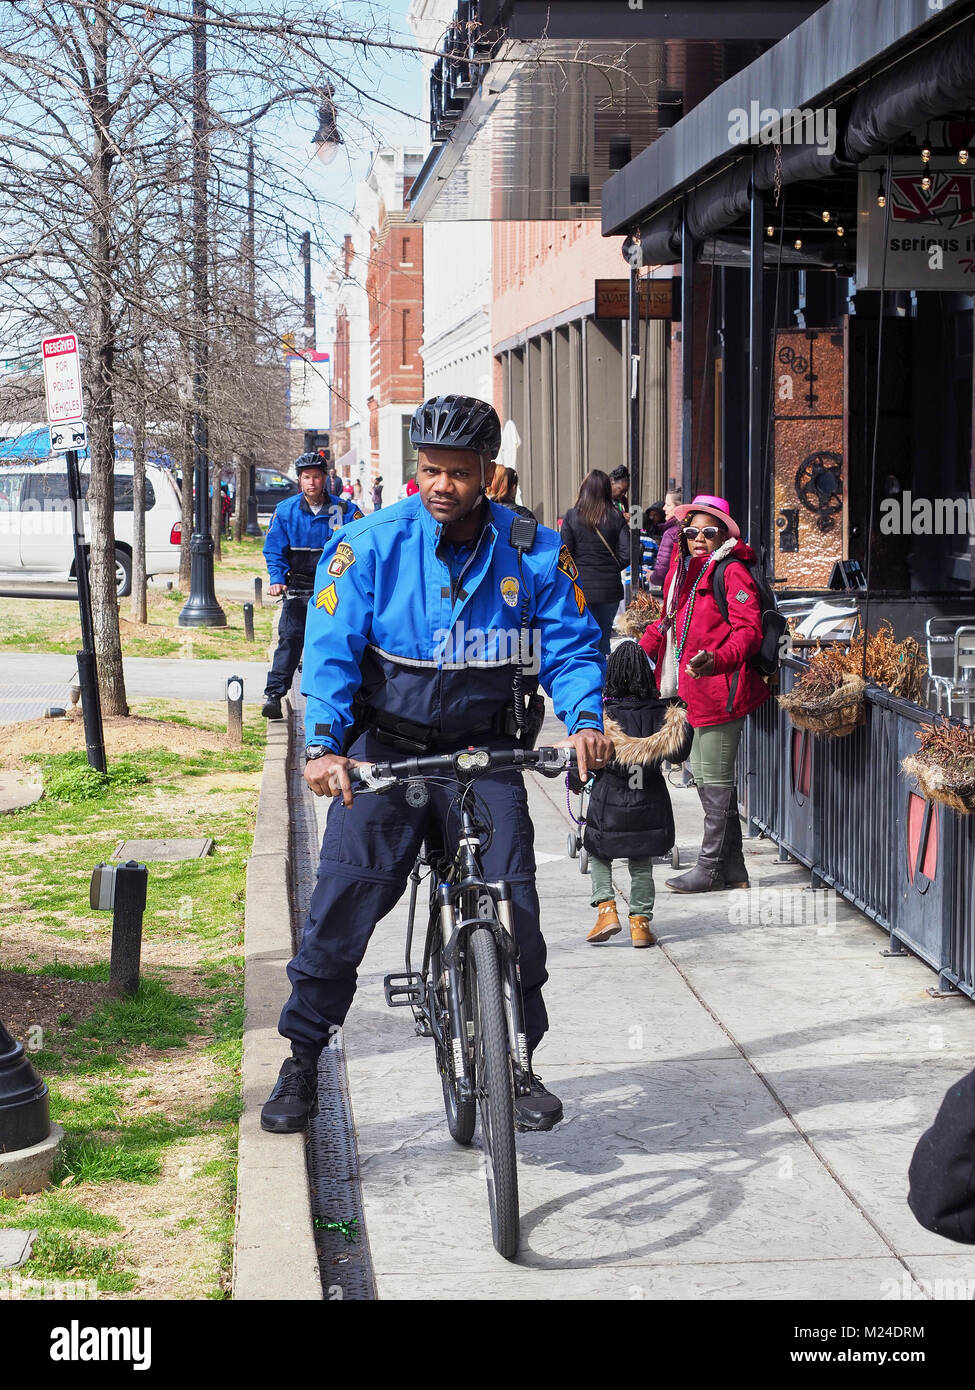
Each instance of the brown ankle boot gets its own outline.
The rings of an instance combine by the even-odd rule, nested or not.
[[[647,916],[630,914],[629,920],[631,943],[636,948],[650,947],[656,944],[656,938],[650,926],[651,919]]]
[[[597,919],[596,923],[587,936],[587,941],[591,943],[602,943],[621,931],[615,900],[608,900],[597,904]]]

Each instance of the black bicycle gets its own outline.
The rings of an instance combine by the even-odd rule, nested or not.
[[[430,837],[423,846],[412,871],[404,973],[385,976],[386,1004],[412,1008],[417,1035],[433,1037],[449,1132],[458,1144],[470,1145],[480,1113],[493,1241],[502,1257],[513,1259],[520,1244],[514,1098],[530,1092],[531,1075],[517,962],[510,884],[486,881],[480,859],[494,832],[489,816],[474,791],[478,777],[510,767],[556,777],[575,767],[576,754],[573,748],[542,747],[534,750],[491,750],[480,748],[359,766],[353,793],[380,792],[405,783],[407,802],[418,809],[429,801],[428,780],[444,780],[457,785],[460,832],[453,847]],[[418,889],[426,876],[430,884],[430,912],[420,969],[413,970],[412,949]]]

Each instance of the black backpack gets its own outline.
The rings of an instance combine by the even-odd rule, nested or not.
[[[782,653],[782,637],[786,630],[787,624],[784,615],[778,610],[775,596],[769,585],[762,567],[756,562],[751,563],[738,560],[748,571],[758,591],[760,601],[763,637],[762,644],[757,654],[749,660],[748,665],[763,676],[772,676],[778,671]],[[725,568],[734,556],[719,561],[714,570],[712,584],[713,596],[723,619],[728,622],[728,608],[725,581]]]

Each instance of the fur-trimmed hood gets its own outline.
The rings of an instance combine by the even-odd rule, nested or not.
[[[624,766],[660,764],[663,760],[674,761],[687,740],[688,726],[686,711],[682,705],[672,702],[667,709],[662,727],[654,734],[644,737],[637,737],[626,733],[616,720],[608,713],[604,719],[604,733],[612,740],[615,750],[615,761]]]

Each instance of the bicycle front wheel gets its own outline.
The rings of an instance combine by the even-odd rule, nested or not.
[[[489,928],[476,928],[471,932],[468,971],[475,1041],[475,1077],[487,1174],[488,1194],[494,1246],[503,1257],[510,1259],[517,1253],[519,1242],[519,1211],[516,1154],[514,1132],[514,1095],[497,948],[493,933]]]

